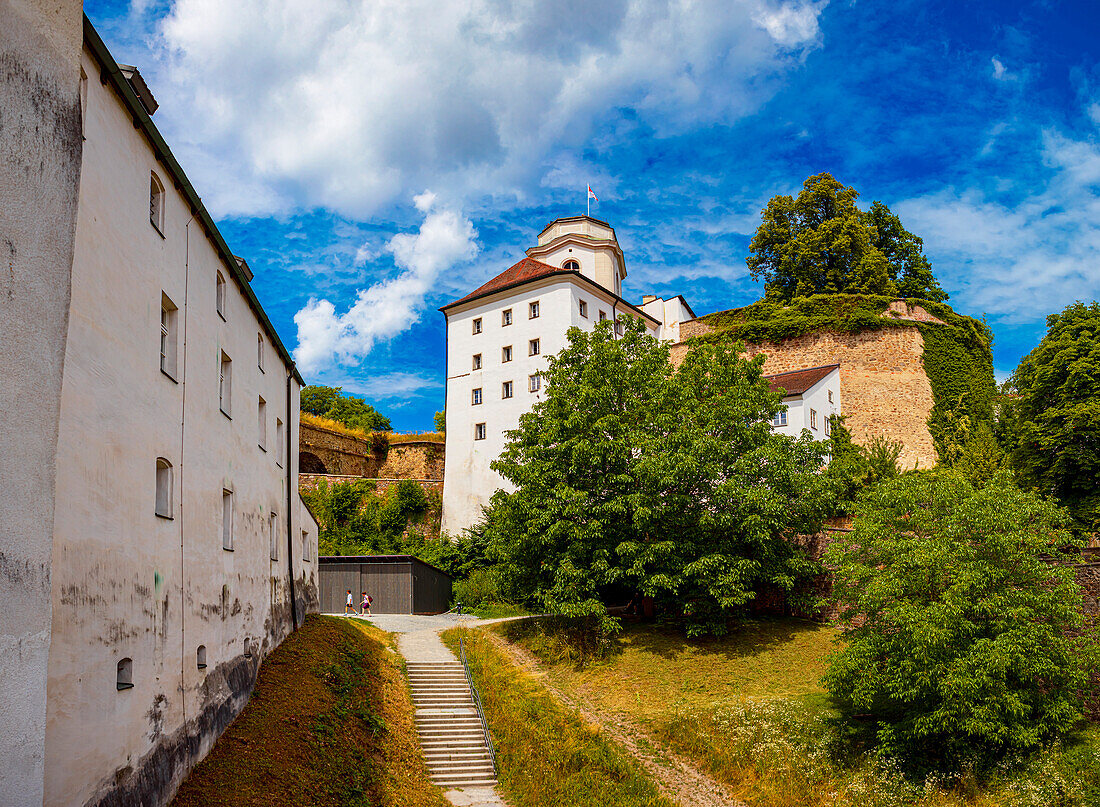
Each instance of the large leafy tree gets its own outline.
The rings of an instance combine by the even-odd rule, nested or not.
[[[392,427],[389,419],[380,413],[362,399],[348,394],[344,394],[341,387],[329,387],[321,385],[309,385],[302,388],[300,398],[300,410],[322,417],[337,421],[351,428],[367,431],[391,431]]]
[[[693,635],[725,632],[729,618],[744,610],[756,591],[768,584],[795,593],[797,583],[817,568],[782,536],[817,529],[825,503],[821,444],[775,435],[767,424],[781,403],[761,376],[761,360],[742,359],[735,344],[705,344],[694,349],[676,371],[670,365],[668,348],[645,334],[641,326],[626,318],[623,337],[617,338],[609,320],[589,332],[571,328],[568,347],[547,362],[545,398],[525,414],[493,467],[515,486],[515,493],[496,493],[490,513],[514,588],[551,610],[568,614],[594,613],[602,608],[600,595],[611,588],[652,596]]]
[[[1080,527],[1093,532],[1100,531],[1100,304],[1078,302],[1047,318],[1048,331],[1038,346],[1022,360],[1011,381],[1016,396],[1007,396],[1001,419],[1012,422],[1004,430],[1010,449],[1010,461],[1022,481],[1054,496],[1069,509]]]
[[[939,470],[903,475],[871,489],[862,501],[853,532],[839,537],[826,554],[826,563],[834,568],[834,596],[842,606],[845,647],[832,657],[824,681],[847,719],[873,733],[883,752],[925,768],[988,764],[1008,754],[1034,748],[1069,730],[1081,714],[1079,696],[1092,647],[1086,640],[1070,638],[1081,625],[1081,595],[1070,566],[1048,562],[1048,556],[1072,541],[1063,527],[1067,515],[1052,502],[1018,488],[1005,471],[994,476],[984,488],[976,489],[958,472]]]
[[[947,300],[947,294],[940,288],[923,253],[923,240],[907,231],[886,205],[876,201],[866,213],[854,205],[859,193],[834,179],[829,173],[808,177],[796,199],[783,194],[772,198],[763,211],[761,223],[752,240],[747,264],[754,279],[764,279],[767,296],[780,302],[821,293],[861,293],[904,296],[937,301]]]

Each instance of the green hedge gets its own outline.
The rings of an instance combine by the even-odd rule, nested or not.
[[[992,423],[992,406],[995,389],[991,355],[992,333],[984,321],[957,314],[947,304],[919,299],[906,299],[909,305],[919,305],[945,324],[914,322],[882,315],[894,298],[870,295],[836,294],[798,298],[786,304],[764,299],[746,307],[713,313],[699,319],[714,330],[710,333],[689,339],[688,343],[732,339],[749,343],[778,342],[821,331],[848,333],[898,327],[918,327],[924,339],[923,364],[932,389],[933,405],[928,425],[940,461],[952,464],[961,454],[966,441],[980,423]]]

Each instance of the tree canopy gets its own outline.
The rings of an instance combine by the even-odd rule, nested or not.
[[[544,399],[523,416],[493,468],[516,487],[513,493],[497,492],[488,515],[498,535],[511,587],[550,611],[574,615],[602,611],[601,597],[611,590],[651,596],[692,635],[725,633],[729,618],[743,612],[761,586],[774,586],[793,594],[799,581],[813,574],[817,566],[782,537],[786,534],[815,531],[826,508],[821,470],[824,447],[805,436],[797,440],[774,433],[768,423],[781,404],[761,375],[762,358],[747,360],[739,355],[740,344],[700,344],[675,371],[669,362],[669,348],[645,334],[642,326],[624,317],[624,336],[616,338],[611,321],[600,322],[593,332],[570,328],[568,347],[548,361]]]
[[[343,393],[342,388],[319,385],[309,385],[302,388],[300,396],[300,410],[322,417],[337,421],[351,428],[367,431],[391,431],[392,427],[389,419],[381,414],[361,398]]]
[[[1083,529],[1100,532],[1100,355],[1100,304],[1078,302],[1047,318],[1047,332],[1039,345],[1022,360],[1011,381],[1018,395],[1004,412],[1014,419],[1010,441],[1010,460],[1021,481],[1055,497],[1068,508]]]
[[[1079,689],[1084,685],[1091,643],[1069,637],[1082,623],[1080,592],[1069,565],[1049,563],[1044,557],[1071,543],[1064,512],[1050,501],[1019,489],[1006,472],[997,473],[983,489],[976,489],[958,472],[940,470],[902,475],[870,489],[861,502],[852,533],[840,535],[826,553],[825,562],[834,569],[834,598],[841,604],[845,646],[831,658],[824,682],[850,723],[872,731],[883,753],[921,766],[988,764],[1006,755],[1035,748],[1069,730],[1080,715]]]
[[[866,213],[854,205],[859,193],[834,179],[828,172],[808,177],[796,199],[784,194],[773,197],[762,212],[762,221],[751,242],[747,263],[753,279],[764,279],[766,297],[780,302],[822,293],[860,293],[942,301],[948,298],[932,274],[931,265],[923,253],[923,240],[906,230],[899,219],[885,204],[875,201]]]

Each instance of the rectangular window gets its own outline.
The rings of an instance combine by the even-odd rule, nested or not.
[[[539,318],[539,301],[529,303],[529,319]]]
[[[816,431],[817,427],[817,413],[815,409],[810,409],[809,412],[810,428]]]
[[[267,451],[266,402],[262,397],[258,397],[258,444],[261,449]]]
[[[474,354],[472,360],[472,370],[478,370],[482,369],[482,354]]]
[[[160,347],[160,368],[165,374],[174,379],[176,374],[177,360],[177,331],[178,309],[162,291]]]
[[[832,418],[829,416],[824,417],[824,432],[826,436],[831,436],[831,422]]]
[[[617,321],[614,328],[616,335],[622,337],[624,332],[623,325],[621,321]]]
[[[270,556],[271,560],[279,560],[278,522],[278,517],[276,513],[272,512],[269,518],[269,534]]]
[[[828,389],[827,393],[828,397],[828,401],[830,404],[833,403],[833,391]]]
[[[479,423],[475,425],[475,433],[474,440],[484,440],[486,437],[486,423]]]
[[[540,349],[539,339],[534,339],[529,341],[529,355],[533,356],[535,355],[539,355]]]
[[[234,547],[233,544],[233,493],[229,490],[223,489],[222,502],[222,529],[223,549],[232,551]]]
[[[774,427],[787,426],[787,414],[786,410],[781,412],[777,412],[773,417],[772,424]]]
[[[581,317],[586,318],[588,317],[587,310],[587,302],[584,300],[579,300],[579,313]]]
[[[538,392],[541,388],[541,374],[534,374],[529,377],[529,392]]]
[[[222,351],[220,360],[219,381],[219,405],[222,412],[228,416],[231,416],[232,363],[230,358]]]
[[[226,317],[226,282],[221,272],[218,272],[216,276],[216,311],[225,321]]]
[[[607,319],[607,317],[606,312],[605,312],[601,310],[598,317],[599,321],[603,321]]]
[[[264,342],[262,333],[258,333],[257,338],[257,364],[260,371],[264,373]]]
[[[507,381],[502,383],[502,398],[504,399],[513,398],[513,381]]]
[[[502,326],[508,326],[512,324],[512,309],[507,309],[502,312]]]
[[[512,346],[506,346],[502,348],[502,362],[506,363],[512,361]]]
[[[285,453],[285,428],[282,420],[278,418],[276,420],[276,462],[281,468],[283,464],[283,456]]]
[[[474,388],[472,391],[472,405],[480,405],[482,402],[482,388]]]
[[[472,326],[472,334],[478,334],[482,333],[483,327],[482,318],[474,318]]]
[[[150,223],[154,226],[158,233],[163,235],[164,227],[164,209],[165,193],[164,188],[156,174],[151,172],[150,179],[150,191],[149,214]]]
[[[310,553],[311,543],[309,533],[303,530],[301,534],[302,538],[302,560],[308,563],[311,559],[311,551]]]
[[[88,78],[83,68],[81,68],[79,82],[79,94],[81,117],[81,129],[82,135],[86,135],[86,123],[88,112]]]

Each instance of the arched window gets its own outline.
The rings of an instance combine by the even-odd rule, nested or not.
[[[580,266],[579,262],[573,259],[569,259],[564,262],[562,268],[568,271],[580,272]]]
[[[264,372],[264,342],[262,333],[258,332],[257,337],[257,364],[261,372]]]
[[[205,645],[198,645],[196,656],[197,660],[197,669],[205,669],[207,666],[207,649]]]
[[[150,179],[150,187],[149,216],[151,224],[156,228],[159,233],[163,234],[164,228],[164,209],[165,193],[163,185],[155,173],[151,172]]]
[[[133,688],[132,665],[132,659],[128,658],[124,658],[118,662],[116,670],[116,689],[121,690]]]
[[[161,457],[156,459],[156,499],[155,510],[157,517],[172,518],[172,465],[167,459]]]

